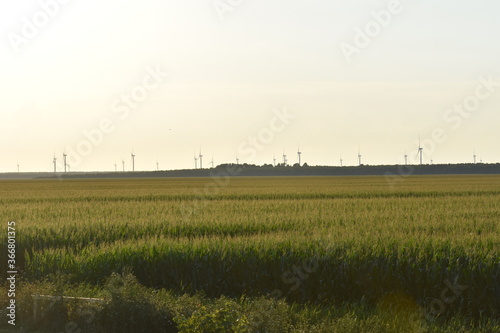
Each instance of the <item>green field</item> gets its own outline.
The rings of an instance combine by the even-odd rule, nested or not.
[[[354,177],[295,177],[218,179],[202,178],[103,180],[79,180],[1,181],[0,186],[4,239],[1,250],[2,268],[6,262],[7,221],[16,221],[17,261],[20,273],[18,321],[48,331],[71,320],[83,331],[122,332],[176,332],[406,332],[500,332],[500,176],[412,176],[390,185],[385,177]],[[31,315],[33,311],[31,294],[44,294],[103,298],[107,303],[93,310],[92,324],[82,324],[75,304],[58,306],[64,320],[56,320],[50,310],[43,324],[34,324]],[[0,275],[5,281],[6,269]],[[2,297],[2,308],[8,300]],[[128,328],[120,328],[126,321]]]

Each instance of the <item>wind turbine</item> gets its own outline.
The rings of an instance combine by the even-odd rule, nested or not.
[[[197,163],[198,161],[198,159],[196,155],[194,157],[195,169],[199,168],[198,167]]]
[[[342,168],[343,164],[343,160],[341,154],[340,156],[340,165]]]
[[[239,158],[237,154],[236,157],[236,164],[239,165]]]
[[[57,171],[57,159],[54,154],[53,161],[54,169],[54,173],[58,172]]]
[[[276,157],[274,154],[273,159],[273,165],[275,168],[276,164]]]
[[[473,160],[474,158],[474,164],[476,164],[476,156],[477,158],[476,153],[474,148]]]
[[[63,157],[64,167],[64,171],[66,174],[67,170],[67,155],[64,151],[63,153]]]
[[[202,152],[200,147],[199,157],[200,163],[200,169],[203,169],[202,159],[203,157]]]
[[[300,167],[301,165],[301,156],[302,152],[300,150],[300,145],[298,148],[298,153],[297,151],[298,157],[298,161]]]
[[[214,162],[213,157],[215,156],[212,156],[212,159],[210,163],[211,164],[211,168],[214,168]]]
[[[423,147],[421,147],[420,136],[419,137],[419,145],[417,153],[417,156],[420,155],[420,165],[424,164],[423,163]]]
[[[283,163],[285,167],[287,164],[287,157],[284,150],[283,151]]]
[[[360,167],[362,163],[361,160],[362,155],[360,154],[360,150],[358,147],[358,162]]]
[[[17,172],[20,173],[20,166],[18,161],[17,164]]]
[[[125,162],[122,158],[122,169],[124,173],[125,171]]]
[[[156,161],[157,171],[159,171],[159,164],[158,160]]]
[[[133,152],[131,153],[132,163],[132,172],[135,172],[135,158],[136,154],[135,156]]]
[[[115,160],[114,166],[115,168],[115,172],[117,172],[117,164]]]
[[[408,156],[406,152],[406,149],[405,151],[404,157],[405,161],[405,165],[408,165]]]

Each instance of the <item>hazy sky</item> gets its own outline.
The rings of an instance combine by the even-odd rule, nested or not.
[[[402,163],[405,149],[413,162],[417,151],[419,134],[424,144],[424,163],[471,162],[474,149],[484,162],[500,162],[499,136],[500,112],[500,2],[496,0],[460,1],[407,0],[395,1],[339,0],[289,0],[285,1],[247,0],[130,0],[3,1],[0,5],[0,101],[1,147],[0,172],[15,171],[18,160],[22,171],[51,171],[54,153],[62,169],[62,152],[67,150],[73,170],[111,170],[124,159],[128,170],[131,166],[130,152],[136,153],[136,170],[153,170],[158,160],[162,169],[193,168],[193,154],[202,148],[205,167],[213,157],[215,163],[234,162],[238,154],[241,162],[271,163],[274,155],[280,160],[284,148],[290,163],[296,163],[298,143],[303,153],[301,160],[313,165],[338,165],[341,154],[345,165],[357,164],[358,146],[365,164]]]

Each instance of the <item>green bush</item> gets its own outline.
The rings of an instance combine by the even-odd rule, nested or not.
[[[178,323],[179,332],[188,333],[223,333],[230,332],[239,333],[250,332],[248,319],[244,314],[241,305],[230,299],[223,297],[205,305],[201,305],[189,316],[187,316],[180,314],[173,319]]]
[[[101,323],[102,332],[112,333],[115,332],[119,333],[154,332],[162,332],[169,333],[178,331],[173,320],[174,315],[169,309],[157,302],[157,299],[154,291],[143,286],[138,283],[136,278],[131,273],[125,273],[121,275],[113,273],[106,283],[107,301],[102,312],[97,314],[96,320]]]

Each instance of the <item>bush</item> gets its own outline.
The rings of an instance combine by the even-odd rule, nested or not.
[[[101,323],[103,332],[111,333],[115,332],[119,333],[154,332],[178,332],[173,319],[174,314],[167,308],[158,303],[154,291],[139,284],[136,278],[130,273],[125,273],[121,275],[114,273],[107,281],[106,288],[109,299],[101,313],[97,314],[97,321]]]

